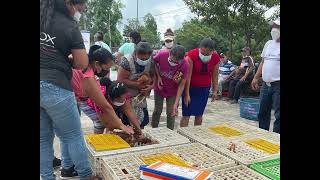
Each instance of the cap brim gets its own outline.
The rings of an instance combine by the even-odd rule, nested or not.
[[[174,39],[170,37],[166,37],[166,38],[163,39],[165,40],[172,40]]]

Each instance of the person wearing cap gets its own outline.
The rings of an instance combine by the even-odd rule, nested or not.
[[[244,47],[241,52],[242,56],[242,60],[240,66],[238,70],[239,72],[237,76],[235,76],[235,78],[230,81],[229,88],[229,92],[228,90],[229,96],[229,100],[231,100],[231,104],[233,104],[238,103],[239,97],[240,99],[240,94],[243,89],[245,86],[245,85],[250,83],[253,77],[254,63],[254,61],[252,57],[251,56],[251,49],[248,47]]]
[[[251,85],[252,89],[257,90],[259,89],[258,81],[262,74],[263,83],[260,92],[260,106],[258,116],[259,123],[259,127],[268,131],[270,127],[271,116],[271,112],[272,106],[274,110],[275,120],[273,128],[273,131],[280,134],[280,18],[271,23],[272,27],[271,34],[272,40],[267,41],[264,47],[261,55],[262,59],[258,69],[252,81]]]
[[[228,82],[230,78],[232,73],[235,69],[234,65],[232,63],[225,54],[221,53],[220,56],[219,72],[218,85],[219,87],[218,92],[218,96],[220,96],[221,98],[222,93],[222,89],[223,83]]]
[[[153,88],[155,83],[154,64],[151,56],[153,51],[149,43],[147,42],[140,42],[135,46],[135,51],[131,54],[126,55],[122,57],[118,71],[117,81],[124,83],[127,86],[132,105],[135,111],[139,118],[140,122],[140,127],[142,128],[149,123],[149,116],[147,108],[147,103],[145,98],[142,98],[137,104],[135,100],[148,95]],[[137,80],[142,76],[146,77],[153,82],[150,84],[146,84],[143,82]]]
[[[100,47],[107,49],[111,54],[112,52],[112,51],[108,44],[107,44],[103,42],[104,36],[102,32],[100,31],[98,31],[94,36],[95,43],[93,44],[97,45],[102,46]]]
[[[157,77],[157,85],[154,90],[154,99],[155,107],[152,116],[152,122],[151,124],[153,128],[158,127],[160,119],[161,114],[163,109],[163,102],[166,98],[166,104],[167,126],[168,128],[174,130],[175,118],[177,114],[177,110],[180,98],[184,89],[186,81],[188,77],[189,63],[185,58],[184,60],[186,50],[183,46],[179,45],[175,45],[169,51],[165,50],[160,51],[154,58],[154,62],[157,64],[156,68],[159,73],[159,77]],[[161,83],[159,83],[159,79],[161,79]]]
[[[215,43],[212,39],[208,38],[204,38],[200,43],[199,48],[196,48],[189,51],[186,57],[189,63],[189,76],[187,80],[186,86],[182,98],[182,114],[183,116],[180,123],[180,127],[188,126],[190,116],[195,116],[194,125],[202,125],[202,116],[208,100],[211,85],[213,90],[212,101],[214,101],[217,97],[218,86],[219,64],[220,58],[215,48]]]
[[[133,130],[125,126],[118,117],[112,107],[105,98],[100,89],[99,82],[97,81],[99,78],[96,74],[109,69],[113,63],[112,58],[112,54],[107,50],[97,45],[90,46],[89,55],[89,66],[85,70],[81,70],[73,69],[72,79],[71,82],[72,88],[75,93],[76,99],[80,109],[87,115],[88,115],[93,122],[94,126],[94,133],[99,134],[103,133],[107,125],[124,130],[126,132],[129,134],[133,134]],[[101,106],[102,111],[107,113],[98,113],[86,102],[89,98],[93,100],[100,108]]]
[[[140,33],[136,31],[131,31],[129,35],[130,42],[129,43],[125,43],[119,48],[118,52],[115,53],[116,58],[116,62],[118,65],[120,61],[122,56],[133,53],[136,45],[141,41],[141,37]]]

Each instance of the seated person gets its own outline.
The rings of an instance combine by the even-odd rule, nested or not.
[[[247,84],[252,81],[253,75],[254,63],[253,58],[249,55],[251,55],[250,48],[248,47],[242,49],[242,56],[243,58],[240,65],[239,70],[235,71],[238,75],[236,75],[234,79],[230,81],[229,88],[229,100],[231,100],[231,104],[239,103],[238,102],[238,101],[240,97],[240,92],[243,88],[245,84]],[[230,74],[233,75],[233,73]]]
[[[107,100],[113,107],[117,115],[122,121],[123,124],[127,126],[129,125],[132,126],[135,133],[135,135],[140,135],[142,134],[140,126],[138,117],[137,116],[134,112],[129,100],[129,97],[124,84],[122,83],[117,82],[113,82],[108,78],[105,77],[100,79],[100,84],[101,90]],[[89,106],[92,106],[97,112],[101,112],[101,110],[90,98],[87,102]],[[113,127],[111,127],[107,126],[108,130],[113,130]]]
[[[230,76],[231,74],[235,69],[235,68],[231,61],[229,61],[227,56],[222,53],[220,54],[221,60],[220,58],[219,72],[218,85],[219,87],[218,92],[218,96],[221,96],[222,94],[222,87],[223,83],[224,83],[230,80]]]

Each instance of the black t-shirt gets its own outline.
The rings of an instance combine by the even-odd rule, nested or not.
[[[71,53],[71,49],[85,49],[82,37],[77,24],[72,18],[66,15],[59,12],[55,12],[53,16],[52,21],[51,28],[49,32],[40,32],[40,80],[46,81],[56,85],[62,88],[72,91],[71,83],[72,73],[72,64],[68,57]]]

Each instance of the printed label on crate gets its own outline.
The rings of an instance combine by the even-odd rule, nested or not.
[[[160,161],[176,165],[186,167],[193,167],[189,163],[185,161],[176,154],[174,153],[158,153],[160,154],[155,154],[143,156],[140,156],[140,158],[144,163],[148,164],[152,164],[158,161]]]
[[[183,167],[167,163],[159,161],[147,167],[139,167],[142,171],[142,173],[140,173],[146,177],[149,177],[159,179],[171,179],[182,179],[187,180],[185,179],[194,180],[206,180],[212,176],[211,172],[199,170],[188,168]]]
[[[88,143],[97,151],[101,151],[118,149],[125,148],[129,148],[130,146],[127,142],[123,140],[120,136],[112,134],[89,134],[85,135],[86,138]]]
[[[230,137],[242,135],[243,133],[235,129],[222,125],[215,125],[217,126],[213,126],[209,127],[210,130],[214,132],[222,135],[226,137]]]
[[[275,144],[270,142],[263,139],[257,138],[253,139],[252,139],[244,141],[246,143],[251,146],[255,148],[263,151],[270,154],[274,154],[279,153],[280,149],[280,145],[279,144]]]

